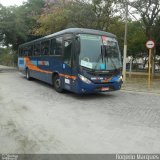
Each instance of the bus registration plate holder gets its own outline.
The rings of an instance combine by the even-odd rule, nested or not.
[[[101,91],[109,91],[109,87],[103,87],[102,86]]]

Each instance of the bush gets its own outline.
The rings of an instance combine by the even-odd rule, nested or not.
[[[7,48],[5,49],[1,49],[0,56],[0,65],[13,66],[17,66],[17,54],[13,52],[12,51],[11,49]]]

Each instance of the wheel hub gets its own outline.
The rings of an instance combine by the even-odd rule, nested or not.
[[[56,87],[56,88],[60,88],[60,79],[56,79],[55,83]]]

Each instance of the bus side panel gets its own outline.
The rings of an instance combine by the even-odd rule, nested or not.
[[[53,73],[57,72],[58,74],[62,72],[62,59],[61,61],[59,57],[48,56],[44,56],[46,57],[40,57],[37,59],[38,67],[39,68],[44,71],[48,71],[50,73],[45,74],[47,73],[42,73],[39,78],[40,79],[48,83],[52,84],[53,82]],[[43,76],[46,77],[44,80]]]
[[[61,56],[48,56],[50,57],[44,56],[46,57],[42,57],[38,59],[38,67],[43,70],[48,71],[53,73],[51,74],[55,73],[59,74],[60,78],[61,76],[62,87],[63,89],[72,90],[72,86],[71,85],[73,84],[69,83],[71,84],[64,83],[67,82],[65,77],[70,76],[71,76],[72,70],[72,68],[68,65],[64,63]],[[49,75],[51,76],[48,76],[49,80],[47,82],[51,84],[53,83],[53,76]]]
[[[46,56],[44,57],[32,57],[28,58],[30,63],[33,65],[31,66],[25,66],[24,69],[27,67],[29,68],[30,72],[30,76],[34,78],[45,82],[51,84],[53,83],[53,73],[58,73],[61,79],[62,83],[62,88],[71,91],[75,91],[75,84],[74,75],[72,75],[72,68],[68,65],[63,62],[61,57],[55,56]]]
[[[64,63],[62,60],[62,58],[54,57],[52,58],[51,58],[50,62],[50,66],[53,72],[57,72],[60,75],[62,88],[66,90],[72,91],[76,90],[74,88],[75,86],[73,78],[76,76],[74,75],[73,75],[71,66],[68,66],[70,65]]]
[[[30,70],[30,76],[36,79],[43,81],[47,83],[52,84],[51,78],[52,80],[52,74],[46,73],[41,72],[33,70]]]
[[[62,59],[61,61],[59,57],[48,56],[44,56],[46,57],[31,57],[30,60],[31,63],[39,69],[37,70],[36,70],[33,68],[28,67],[30,70],[30,76],[32,77],[48,83],[51,84],[53,83],[53,73],[56,72],[59,74],[63,73],[63,69],[62,68],[63,64]]]
[[[49,67],[42,68],[41,65],[47,64],[46,63],[46,61],[42,60],[44,61],[40,60],[43,58],[39,57],[31,57],[29,58],[31,65],[32,63],[32,67],[30,66],[26,66],[29,68],[30,72],[30,76],[36,79],[43,81],[47,83],[52,84],[52,79],[51,81],[52,77],[52,72],[49,71]]]
[[[23,57],[19,57],[18,60],[18,67],[20,71],[21,71],[25,70],[26,66],[26,65],[25,61]]]
[[[18,67],[19,71],[25,75],[26,73],[26,63],[24,57],[18,57]]]

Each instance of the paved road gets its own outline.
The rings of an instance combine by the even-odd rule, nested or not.
[[[17,67],[12,67],[0,65],[0,73],[5,72],[13,72],[17,70]]]
[[[54,91],[51,86],[35,80],[33,81],[28,81],[21,75],[17,72],[9,73],[0,73],[0,149],[0,153],[158,153],[160,150],[160,95],[156,94],[152,94],[120,91],[111,93],[99,94],[80,96],[70,93],[59,94]]]

